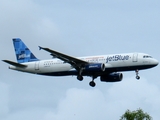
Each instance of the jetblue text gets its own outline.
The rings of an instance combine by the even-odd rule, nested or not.
[[[107,63],[111,61],[118,61],[125,60],[129,60],[129,55],[113,55],[115,56],[111,56],[107,57],[106,62]]]

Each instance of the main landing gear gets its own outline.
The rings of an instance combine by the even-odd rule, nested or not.
[[[83,76],[82,75],[78,75],[77,78],[80,82],[81,81],[83,80]]]
[[[83,73],[83,68],[80,68],[79,71],[79,75],[78,73],[77,78],[80,82],[81,81],[83,80],[82,71]],[[89,84],[91,87],[95,87],[96,86],[96,82],[95,84],[94,79],[98,77],[94,75],[93,77],[92,75],[92,82],[91,80]]]
[[[137,74],[139,74],[139,70],[138,69],[134,72],[136,72],[136,79],[139,80],[140,78],[141,77]]]
[[[77,77],[78,80],[81,81],[83,80],[83,78],[82,74],[83,68],[80,68],[79,73]]]
[[[91,87],[95,87],[96,85],[96,83],[94,81],[95,78],[97,78],[97,76],[93,76],[92,78],[92,82],[91,80],[89,84]]]
[[[98,77],[92,77],[92,81],[89,82],[89,84],[91,87],[95,87],[96,86],[96,82],[95,84],[94,80],[96,78]],[[83,76],[82,75],[78,75],[77,78],[80,82],[81,81],[83,80]]]
[[[89,84],[91,87],[95,87],[96,83],[92,80]]]

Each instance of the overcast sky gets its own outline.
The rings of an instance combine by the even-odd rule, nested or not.
[[[21,38],[39,59],[49,59],[51,58],[50,54],[44,51],[39,51],[38,46],[48,47],[55,50],[74,56],[81,56],[105,54],[135,52],[139,52],[148,53],[160,61],[159,47],[160,41],[160,1],[158,0],[106,0],[66,0],[13,0],[0,0],[0,60],[7,59],[16,61],[15,55],[13,47],[12,38],[17,37]],[[134,110],[141,108],[152,116],[154,120],[159,120],[160,104],[160,87],[159,66],[148,70],[140,71],[141,78],[139,81],[135,79],[135,72],[124,72],[124,78],[122,82],[116,83],[101,83],[98,77],[95,81],[97,85],[94,89],[89,86],[90,77],[86,77],[82,82],[78,81],[75,76],[63,77],[48,77],[35,75],[9,70],[6,63],[0,62],[1,69],[0,76],[0,120],[118,120],[120,117],[127,109]]]

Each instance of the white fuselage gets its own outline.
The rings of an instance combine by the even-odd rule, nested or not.
[[[117,54],[107,55],[91,56],[83,57],[79,57],[77,58],[90,63],[104,63],[105,65],[105,71],[102,73],[107,72],[107,73],[114,72],[123,71],[138,70],[150,68],[156,66],[158,63],[158,61],[147,54],[141,53],[127,53],[123,54]],[[10,69],[26,72],[30,73],[46,75],[55,76],[72,75],[76,75],[78,74],[75,68],[73,67],[69,64],[59,59],[55,58],[55,59],[46,60],[42,60],[33,62],[27,62],[22,64],[27,65],[27,67],[23,68],[13,66],[9,66]],[[85,72],[82,74],[87,75]]]

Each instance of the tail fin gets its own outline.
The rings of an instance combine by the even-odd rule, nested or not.
[[[14,38],[13,40],[13,44],[15,49],[15,52],[18,64],[19,63],[21,63],[34,61],[38,61],[38,60],[34,55],[23,42],[22,40],[18,38]]]

